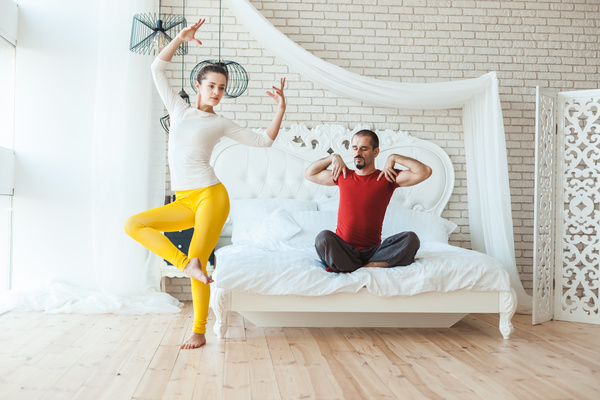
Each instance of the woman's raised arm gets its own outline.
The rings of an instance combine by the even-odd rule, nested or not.
[[[173,56],[179,47],[183,42],[190,41],[194,41],[201,45],[203,45],[201,41],[195,38],[195,33],[205,21],[205,19],[200,18],[197,22],[192,25],[181,30],[175,38],[159,53],[158,57],[165,61],[170,62]]]
[[[274,117],[269,125],[266,130],[267,135],[273,140],[275,140],[279,132],[280,127],[286,108],[284,93],[284,89],[285,83],[286,78],[280,78],[280,88],[273,86],[274,94],[268,91],[266,92],[270,97],[274,99],[277,104],[277,108],[276,113]]]

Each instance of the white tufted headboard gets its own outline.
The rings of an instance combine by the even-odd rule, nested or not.
[[[229,139],[224,139],[218,143],[213,152],[211,162],[218,177],[227,189],[231,200],[236,199],[261,198],[291,198],[309,200],[315,200],[323,194],[330,196],[337,192],[337,186],[323,186],[315,184],[304,179],[304,170],[310,163],[328,156],[331,151],[341,155],[349,168],[354,168],[350,146],[351,137],[357,131],[370,128],[363,126],[357,126],[352,130],[340,125],[319,125],[310,130],[303,124],[294,124],[287,130],[282,130],[271,148],[258,148],[242,145]],[[414,158],[430,166],[433,172],[431,177],[418,185],[396,189],[392,200],[408,208],[440,215],[453,192],[454,184],[454,171],[450,159],[443,149],[433,143],[411,136],[405,132],[386,131],[376,131],[380,141],[380,153],[376,159],[376,167],[381,169],[389,154],[394,153]]]

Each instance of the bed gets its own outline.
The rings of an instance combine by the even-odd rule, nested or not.
[[[363,127],[347,128],[341,125],[320,125],[310,129],[304,124],[295,124],[286,130],[282,130],[272,148],[252,148],[224,139],[214,148],[211,163],[230,195],[231,211],[215,251],[216,265],[211,286],[211,305],[216,317],[214,331],[219,338],[226,335],[228,314],[234,310],[258,326],[317,327],[450,327],[470,313],[499,313],[499,331],[506,340],[514,330],[511,321],[516,309],[516,295],[509,282],[509,275],[500,262],[482,253],[449,245],[448,238],[457,225],[440,217],[454,189],[454,169],[448,155],[436,144],[412,136],[406,132],[378,131],[381,152],[375,163],[380,169],[389,154],[396,153],[416,158],[432,167],[433,173],[429,179],[415,186],[396,189],[387,211],[382,231],[383,238],[400,231],[413,230],[421,240],[421,247],[413,264],[405,267],[360,269],[350,274],[338,274],[326,272],[314,249],[314,236],[323,229],[336,230],[337,187],[320,186],[304,179],[303,172],[309,164],[334,152],[341,155],[349,167],[353,168],[349,146],[352,135]]]

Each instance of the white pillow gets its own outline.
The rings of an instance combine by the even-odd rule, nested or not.
[[[339,200],[339,193],[337,193],[330,197],[324,195],[320,197],[316,200],[317,202],[317,206],[319,211],[336,211],[338,210]]]
[[[316,210],[316,202],[306,200],[284,199],[243,199],[232,201],[230,214],[232,225],[232,244],[259,244],[266,241],[279,240],[287,240],[299,232],[300,228],[292,219],[286,211],[300,210],[309,211]]]
[[[385,238],[404,231],[414,231],[422,242],[433,242],[448,243],[448,236],[457,228],[456,224],[441,217],[424,212],[415,211],[403,208],[401,205],[391,202],[386,212],[382,229],[382,237]]]
[[[295,223],[300,227],[300,231],[290,239],[290,242],[296,243],[305,242],[312,244],[314,244],[317,234],[324,230],[329,230],[335,232],[337,221],[337,211],[295,211],[290,213],[291,216]]]
[[[232,237],[232,243],[238,245],[247,244],[264,245],[288,240],[301,231],[300,228],[294,221],[287,212],[280,208],[277,208],[270,214],[260,221],[250,218],[245,221],[249,223],[242,222],[234,226]]]

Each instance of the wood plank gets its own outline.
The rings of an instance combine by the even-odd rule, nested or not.
[[[223,384],[225,357],[225,346],[226,340],[220,339],[214,334],[213,329],[215,318],[211,310],[208,320],[206,335],[207,343],[202,350],[203,354],[202,361],[198,367],[198,372],[197,374],[193,399],[223,399]]]
[[[375,329],[343,329],[342,333],[354,348],[382,380],[399,399],[410,398],[421,398],[425,396],[398,367],[392,361],[397,357],[390,357],[386,352],[386,346],[381,343],[381,339],[375,333]]]
[[[553,351],[557,351],[566,356],[570,354],[577,356],[577,363],[585,364],[588,368],[596,368],[598,359],[592,355],[598,350],[598,343],[600,343],[600,325],[594,325],[581,323],[561,321],[547,321],[543,330],[538,328],[538,326],[532,326],[528,315],[518,315],[514,322],[515,328],[527,328],[521,330],[521,336],[525,339],[540,343],[547,342],[547,348]],[[477,319],[486,323],[493,324],[497,321],[497,316],[479,315]],[[564,340],[568,338],[571,340]]]
[[[197,368],[203,357],[203,348],[182,350],[177,350],[177,358],[163,395],[163,398],[174,399],[192,399],[195,389],[197,373]]]
[[[90,344],[97,342],[102,335],[102,331],[96,328],[104,326],[103,317],[96,315],[90,315],[79,321],[78,324],[70,329],[65,330],[64,334],[50,345],[44,361],[35,368],[44,372],[37,375],[35,381],[34,385],[40,389],[49,388],[51,393],[55,389],[54,384],[66,374],[69,369],[79,361]]]
[[[480,357],[481,361],[478,365],[478,373],[495,381],[511,393],[514,398],[521,398],[525,396],[535,398],[543,389],[538,386],[536,376],[528,366],[529,360],[524,360],[520,354],[513,352],[509,342],[513,340],[518,340],[518,334],[508,341],[494,337],[495,324],[485,324],[473,323],[478,318],[470,316],[460,322],[475,330],[471,340],[471,346],[467,348],[471,354]],[[464,342],[464,334],[460,340]]]
[[[142,399],[146,400],[159,399],[163,399],[177,360],[179,353],[179,347],[187,335],[189,335],[188,329],[190,324],[191,304],[188,304],[183,307],[181,312],[173,317],[150,363],[133,395],[132,399]]]
[[[60,355],[54,350],[64,348],[65,342],[59,339],[56,348],[51,345],[42,352],[46,357],[44,363],[33,365],[22,365],[26,370],[17,372],[27,377],[27,387],[36,387],[43,391],[43,399],[58,398],[65,398],[68,393],[72,395],[79,387],[82,381],[74,380],[63,386],[66,377],[70,377],[69,372],[75,370],[79,372],[82,370],[76,366],[85,355],[100,339],[103,335],[105,330],[111,328],[110,320],[105,317],[95,316],[86,316],[83,321],[71,315],[71,321],[79,321],[84,333],[79,339],[72,342],[70,347]],[[66,326],[55,316],[56,329],[61,329]],[[35,371],[36,381],[31,380],[32,371]],[[74,339],[73,335],[66,335],[67,338]],[[27,397],[36,398],[31,396]]]
[[[549,343],[536,341],[535,336],[531,337],[531,332],[525,332],[521,330],[515,330],[516,336],[510,340],[496,343],[493,341],[480,339],[485,352],[492,352],[494,356],[493,360],[503,364],[508,374],[512,374],[507,378],[512,382],[511,387],[522,395],[524,393],[529,393],[533,396],[541,392],[549,393],[549,397],[560,398],[567,398],[572,395],[573,385],[581,382],[577,389],[581,396],[585,396],[587,387],[599,389],[600,385],[586,379],[579,381],[582,377],[587,377],[586,373],[578,369],[577,373],[573,373],[572,369],[576,366],[559,356],[560,352],[552,347],[548,347]],[[492,325],[478,318],[471,318],[465,322],[486,329],[491,329]],[[563,371],[559,376],[554,376],[557,368]],[[571,377],[572,381],[564,378]],[[532,363],[535,358],[536,362]]]
[[[181,341],[175,346],[173,346],[173,350],[177,355],[175,362],[164,391],[163,398],[174,399],[191,399],[194,393],[195,389],[198,365],[202,360],[204,353],[204,348],[190,349],[184,350],[179,348]],[[181,339],[184,340],[189,336],[192,330],[194,317],[193,312],[193,308],[190,302],[190,311],[185,322],[184,334]]]
[[[424,336],[429,329],[418,330],[412,329],[378,329],[374,331],[374,335],[378,336],[378,340],[374,340],[374,345],[379,346],[392,363],[399,368],[403,376],[406,376],[421,394],[427,398],[442,399],[457,398],[461,396],[468,397],[471,393],[462,386],[457,380],[438,364],[440,358],[444,357],[443,353],[427,348],[424,344]]]
[[[249,321],[245,321],[246,337],[246,351],[248,358],[248,363],[250,376],[251,394],[251,398],[269,400],[281,400],[281,398],[274,367],[266,340],[264,329],[257,327]]]
[[[312,334],[313,331],[320,332],[316,328],[285,328],[284,333],[299,369],[305,381],[309,383],[308,387],[311,392],[311,398],[318,399],[342,399],[343,393],[330,369],[326,359],[320,353],[318,344]]]
[[[477,352],[477,339],[478,332],[472,331],[473,339],[463,332],[459,336],[453,329],[443,331],[439,330],[431,332],[427,337],[432,344],[448,355],[438,360],[438,364],[459,380],[461,384],[473,392],[472,396],[479,395],[487,399],[518,399],[520,394],[503,385],[504,378],[498,382],[493,377],[501,374],[501,369],[505,366],[498,366],[494,359],[490,361],[490,353]],[[485,371],[485,377],[480,373]]]
[[[272,360],[278,385],[282,399],[311,398],[311,391],[301,372],[282,328],[265,328],[266,341]]]
[[[578,389],[578,393],[593,396],[600,388],[599,380],[591,380],[587,378],[589,373],[595,373],[600,372],[600,361],[598,357],[598,347],[594,352],[574,342],[568,334],[575,323],[563,324],[564,331],[557,330],[555,334],[551,334],[534,326],[529,325],[527,330],[519,329],[517,340],[511,340],[503,346],[504,353],[508,353],[507,348],[519,355],[517,360],[512,359],[514,363],[528,367],[535,375],[535,383],[553,391],[554,394],[570,395],[574,384]],[[478,319],[472,323],[483,324],[489,323],[489,319]],[[532,368],[526,360],[531,360],[534,356],[538,361]],[[558,368],[564,372],[558,376],[554,375]],[[544,377],[543,383],[539,378]],[[523,326],[520,322],[517,326]],[[553,323],[547,322],[548,326]]]
[[[0,348],[0,393],[2,398],[11,399],[44,399],[45,388],[36,388],[31,375],[31,371],[38,366],[34,364],[27,364],[29,357],[20,351],[34,342],[44,329],[39,327],[47,326],[48,321],[56,320],[58,316],[39,312],[17,312],[13,311],[0,315],[0,343],[4,344]]]
[[[395,395],[392,392],[354,349],[337,328],[320,328],[322,334],[317,337],[320,350],[327,362],[343,392],[343,398],[362,399],[382,398],[383,399],[396,399]]]
[[[123,334],[126,325],[127,327],[130,316],[105,315],[100,317],[99,321],[95,324],[93,330],[89,331],[89,336],[82,337],[73,347],[78,351],[79,358],[66,370],[62,376],[51,385],[44,398],[52,398],[61,399],[70,398],[81,388],[81,384],[96,374],[95,364],[96,356],[104,358]]]
[[[16,354],[18,350],[34,341],[38,332],[36,328],[50,319],[55,320],[57,315],[46,314],[39,312],[10,312],[0,315],[0,343],[11,343],[10,349],[5,346],[0,346],[0,356],[6,355],[7,356]]]
[[[122,326],[117,335],[111,341],[100,347],[102,350],[96,354],[92,354],[91,363],[87,360],[83,361],[93,372],[83,383],[75,394],[74,399],[106,398],[107,393],[113,395],[113,399],[129,398],[131,394],[127,397],[120,390],[133,392],[139,383],[140,378],[133,383],[128,382],[129,376],[123,376],[120,371],[137,355],[144,352],[144,348],[139,345],[145,335],[151,331],[149,324],[151,317],[136,315],[132,319],[125,319],[125,323],[129,322],[128,326]]]
[[[251,393],[249,365],[245,337],[244,320],[242,316],[237,313],[231,313],[229,319],[231,334],[225,344],[225,357],[223,387],[223,398],[228,399],[241,399],[250,398]]]
[[[74,338],[82,335],[93,326],[81,323],[89,317],[82,315],[62,315],[58,318],[45,319],[43,323],[39,324],[35,330],[39,334],[36,339],[30,341],[28,345],[19,348],[14,354],[3,358],[2,365],[11,368],[3,373],[0,382],[8,384],[18,392],[22,386],[37,390],[47,388],[63,374],[69,366],[63,364],[70,362],[71,358],[66,358],[61,364],[60,355],[57,351],[64,351]],[[33,369],[40,371],[33,380],[27,372]],[[4,395],[10,398],[11,392],[5,391]]]

